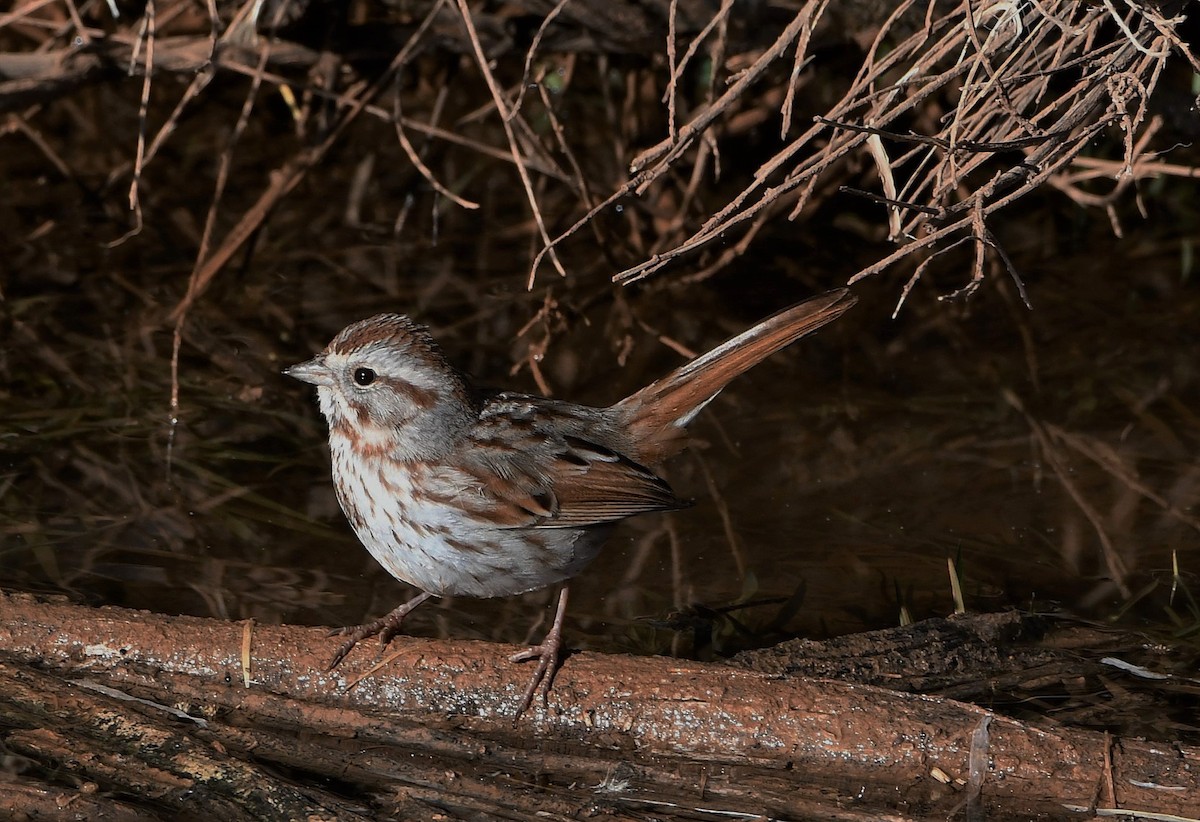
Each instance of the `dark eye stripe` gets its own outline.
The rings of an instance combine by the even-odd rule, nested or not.
[[[414,406],[420,409],[426,410],[435,406],[438,395],[435,391],[422,388],[400,379],[380,376],[378,381],[397,393],[407,396]]]

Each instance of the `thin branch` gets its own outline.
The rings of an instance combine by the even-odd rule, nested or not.
[[[566,277],[567,273],[559,259],[547,230],[543,216],[513,130],[509,111],[482,47],[466,0],[456,0],[461,17],[473,49],[478,67],[488,86],[506,134],[512,157],[523,186],[542,240],[544,250],[549,256],[552,263],[561,276]],[[533,267],[526,284],[527,289],[532,290],[537,268]]]

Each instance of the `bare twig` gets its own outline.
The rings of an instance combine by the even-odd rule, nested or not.
[[[1173,32],[1180,22],[1130,4],[1124,31],[1103,26],[1112,16],[1110,8],[1067,3],[993,4],[977,9],[968,1],[937,18],[928,6],[926,26],[879,59],[868,60],[846,95],[809,129],[761,165],[753,181],[693,233],[615,276],[616,282],[632,283],[720,238],[727,242],[730,230],[758,224],[759,215],[773,213],[782,199],[802,192],[790,215],[795,219],[815,188],[814,182],[852,152],[872,150],[889,207],[890,234],[903,245],[896,252],[858,272],[850,281],[860,280],[965,231],[973,231],[981,243],[976,252],[994,248],[986,219],[1069,167],[1102,129],[1119,122],[1127,135],[1125,163],[1112,175],[1122,190],[1124,177],[1136,176],[1148,139],[1142,128],[1146,100],[1157,83],[1167,56],[1166,48],[1145,45],[1147,32],[1158,31],[1161,44],[1182,42]],[[800,34],[797,19],[727,93],[680,128],[677,136],[648,150],[634,160],[635,177],[619,190],[643,193],[662,176],[701,129],[708,134],[716,117],[728,109],[732,96],[746,94],[748,79],[780,56],[782,47]],[[940,132],[920,135],[900,134],[887,126],[959,82],[962,89]],[[985,165],[1014,150],[1025,156],[982,184],[974,182]],[[925,144],[929,148],[888,161],[885,140]],[[1069,71],[1081,78],[1071,87],[1053,88],[1048,80]],[[904,4],[888,22],[890,28],[909,7]],[[786,100],[780,114],[785,122],[791,111]],[[718,256],[726,262],[731,258],[726,247]],[[977,256],[975,277],[984,269]],[[985,35],[980,18],[991,26]]]
[[[478,67],[488,86],[505,130],[513,160],[525,191],[535,221],[542,239],[543,247],[559,274],[565,278],[566,271],[559,259],[549,236],[541,210],[515,136],[508,107],[504,101],[502,93],[491,69],[475,28],[467,0],[457,0],[459,11],[464,25],[473,48]],[[536,271],[536,266],[530,272],[526,287],[532,289]]]
[[[479,204],[475,202],[466,200],[448,189],[438,181],[433,173],[425,164],[417,151],[412,145],[405,132],[401,115],[401,99],[400,90],[397,85],[394,92],[395,128],[398,141],[408,159],[434,190],[461,207],[470,210],[479,209]]]
[[[571,0],[559,0],[542,21],[531,43],[526,55],[522,78],[517,98],[506,116],[511,119],[520,111],[527,90],[530,86],[530,78],[532,74],[532,63],[540,45],[546,33],[554,19],[559,16]]]

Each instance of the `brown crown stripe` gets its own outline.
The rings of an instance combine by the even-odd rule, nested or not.
[[[329,350],[341,354],[346,354],[366,346],[387,342],[403,345],[415,346],[427,352],[437,352],[437,347],[426,328],[414,322],[408,316],[393,314],[382,314],[347,327],[330,343]]]

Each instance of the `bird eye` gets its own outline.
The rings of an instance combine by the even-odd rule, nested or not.
[[[372,369],[365,367],[358,367],[354,373],[354,381],[360,386],[366,387],[372,384],[375,380],[377,376],[376,372]]]

